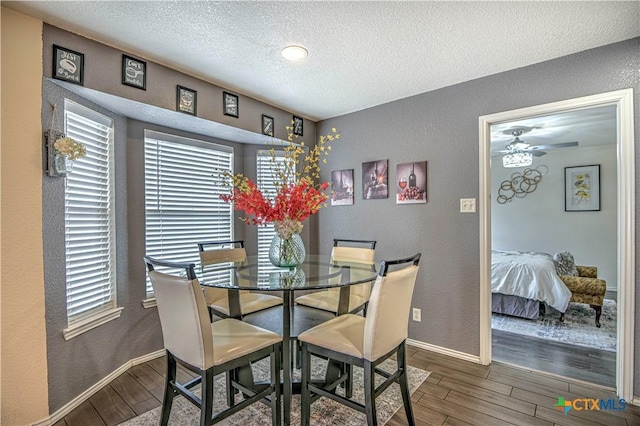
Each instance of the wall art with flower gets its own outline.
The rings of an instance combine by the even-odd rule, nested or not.
[[[585,165],[587,166],[565,167],[565,211],[600,211],[600,165]]]

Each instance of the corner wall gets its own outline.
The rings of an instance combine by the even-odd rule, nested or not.
[[[47,417],[49,413],[47,379],[45,320],[45,303],[42,248],[42,136],[41,113],[42,63],[42,22],[2,7],[1,12],[2,55],[1,138],[1,235],[1,341],[1,425],[23,425]]]

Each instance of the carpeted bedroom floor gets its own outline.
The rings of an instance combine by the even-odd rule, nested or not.
[[[565,314],[565,320],[562,324],[559,320],[559,313],[548,307],[545,315],[536,320],[523,319],[500,314],[492,314],[492,328],[499,330],[588,347],[615,352],[616,350],[617,306],[615,300],[605,299],[600,320],[602,328],[595,327],[595,311],[589,305],[583,304],[571,303]]]

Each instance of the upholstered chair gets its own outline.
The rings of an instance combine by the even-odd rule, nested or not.
[[[222,318],[237,317],[241,318],[245,315],[283,304],[282,297],[244,290],[238,290],[218,288],[203,286],[210,314]],[[207,265],[229,262],[243,262],[247,257],[243,240],[235,241],[217,241],[197,243],[201,262],[201,267],[204,274]],[[229,304],[234,302],[239,303],[239,315],[232,315],[232,310]]]
[[[334,239],[331,257],[333,262],[346,265],[355,264],[374,267],[374,262],[376,241],[362,240]],[[312,293],[301,296],[295,299],[296,304],[302,305],[335,313],[338,313],[340,294],[340,288],[334,288],[326,290]],[[349,304],[347,310],[350,313],[356,313],[362,310],[365,315],[371,291],[371,282],[364,283],[350,286],[349,291]],[[359,275],[364,274],[356,267],[349,269],[351,281],[359,281]]]
[[[311,404],[321,397],[327,397],[366,414],[368,426],[377,425],[376,408],[376,398],[390,385],[395,382],[399,383],[409,426],[415,424],[413,415],[407,378],[406,343],[410,307],[418,270],[418,265],[421,254],[419,253],[411,257],[404,259],[381,262],[379,275],[374,284],[369,303],[369,310],[366,317],[352,314],[341,315],[301,333],[298,338],[302,345],[301,425],[306,426],[310,423]],[[354,365],[364,368],[364,387],[365,405],[337,394],[336,389],[340,384],[348,379],[348,370],[339,379],[321,387],[312,383],[310,379],[311,354],[346,363],[350,367]],[[395,354],[398,368],[392,373],[381,370],[378,365]],[[386,379],[380,386],[376,387],[374,377],[377,372]],[[397,270],[389,271],[390,266]]]
[[[280,392],[280,357],[282,338],[277,334],[235,319],[224,319],[211,323],[203,293],[194,271],[194,264],[176,263],[145,257],[148,273],[155,293],[167,358],[167,370],[160,425],[168,425],[173,399],[180,394],[201,409],[200,426],[213,424],[259,401],[269,404],[272,410],[272,424],[279,426],[281,421]],[[213,393],[222,389],[214,389],[214,376],[270,356],[271,366],[271,385],[260,391],[243,387],[236,383],[231,384],[244,392],[246,398],[236,405],[232,394],[230,407],[213,415]],[[177,363],[199,376],[187,383],[180,384],[176,379]],[[154,270],[158,266],[182,270],[186,275],[171,275]],[[189,389],[201,383],[201,397],[196,395]]]
[[[570,301],[574,303],[583,303],[588,304],[594,309],[596,314],[595,319],[595,326],[601,327],[600,321],[603,303],[606,292],[606,281],[601,279],[597,278],[597,267],[593,266],[581,266],[575,265],[579,276],[560,275],[561,279],[569,289],[572,295]],[[562,323],[564,320],[564,313],[561,313],[560,320]]]

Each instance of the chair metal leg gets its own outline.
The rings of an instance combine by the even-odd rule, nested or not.
[[[175,383],[177,371],[176,359],[167,350],[167,367],[165,381],[165,389],[162,408],[160,424],[162,426],[167,426],[172,405],[173,398],[176,396],[176,392],[173,387],[173,383]]]
[[[302,377],[301,390],[301,426],[310,426],[311,396],[308,386],[310,381],[310,355],[306,343],[302,343],[301,372]]]
[[[235,389],[232,384],[232,383],[236,378],[235,370],[230,370],[225,373],[226,383],[226,387],[227,405],[230,407],[235,404]]]
[[[398,369],[402,369],[402,373],[398,379],[401,390],[407,421],[409,426],[415,426],[415,420],[413,414],[410,393],[409,389],[406,359],[406,347],[404,343],[403,343],[398,350],[397,355],[397,361]]]
[[[281,396],[280,373],[281,365],[280,344],[275,346],[274,354],[273,352],[270,357],[271,365],[271,382],[274,387],[274,392],[271,396],[272,424],[274,426],[280,426],[281,422]]]
[[[377,426],[377,422],[375,398],[375,369],[372,363],[365,359],[363,368],[364,370],[364,382],[365,404],[365,409],[367,420],[367,426]]]
[[[213,386],[214,380],[213,367],[205,371],[202,375],[202,386],[201,407],[200,426],[208,426],[212,424],[213,404],[214,389]]]
[[[353,394],[353,366],[350,364],[346,364],[346,370],[348,377],[345,386],[345,396],[348,398],[352,398]]]

